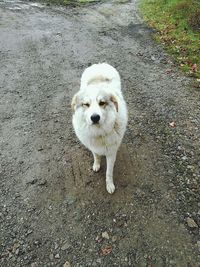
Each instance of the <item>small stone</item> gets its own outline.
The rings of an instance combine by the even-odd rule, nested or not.
[[[101,258],[99,258],[95,261],[100,264],[101,264],[102,261]]]
[[[100,243],[102,240],[103,239],[99,236],[98,235],[95,239],[96,242]]]
[[[33,245],[37,245],[35,246],[39,245],[40,242],[37,240],[36,239],[33,243],[35,244]]]
[[[67,242],[66,242],[62,245],[61,250],[65,251],[63,250],[66,250],[70,248],[70,244]]]
[[[32,233],[34,231],[30,229],[29,229],[26,234],[28,235]]]
[[[45,185],[47,182],[47,180],[43,178],[42,179],[38,181],[38,185]]]
[[[15,255],[18,255],[19,253],[19,248],[17,248],[15,252]]]
[[[102,238],[109,239],[109,236],[107,232],[106,231],[102,233]]]
[[[67,261],[66,261],[63,266],[64,267],[71,267],[71,264]]]
[[[60,255],[58,253],[55,255],[55,259],[60,259]]]
[[[65,200],[65,202],[67,205],[71,205],[75,203],[76,202],[76,198],[72,196],[67,196]]]
[[[52,254],[49,255],[50,260],[53,260],[54,259],[54,255]]]
[[[183,156],[181,159],[184,161],[187,160],[187,156]]]
[[[56,242],[55,245],[54,249],[57,250],[59,246],[58,245]]]
[[[194,169],[194,166],[191,165],[187,165],[187,169],[192,169],[190,170]]]
[[[186,220],[187,224],[190,228],[197,228],[198,226],[192,218],[188,217]]]
[[[200,252],[200,241],[197,241],[197,247]]]
[[[116,242],[117,238],[118,237],[114,236],[112,238],[112,242]]]
[[[15,253],[16,253],[16,250],[20,247],[20,243],[18,242],[17,242],[13,245],[12,252]]]

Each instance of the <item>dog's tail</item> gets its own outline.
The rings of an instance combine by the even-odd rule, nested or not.
[[[83,90],[89,85],[102,82],[109,83],[114,82],[115,84],[116,89],[121,89],[121,84],[120,77],[118,72],[115,68],[110,65],[106,63],[102,63],[100,64],[95,64],[87,68],[83,73],[81,79],[81,88],[79,89]]]

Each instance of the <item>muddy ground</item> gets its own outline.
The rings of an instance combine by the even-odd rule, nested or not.
[[[169,57],[152,39],[152,30],[147,27],[139,17],[135,1],[123,4],[107,3],[75,8],[47,7],[33,2],[0,1],[0,159],[1,163],[0,176],[1,180],[0,195],[0,266],[5,267],[29,266],[33,267],[62,266],[67,261],[74,267],[100,266],[163,267],[200,267],[200,238],[199,234],[200,216],[199,180],[200,176],[200,112],[199,91],[192,86],[193,80],[183,76],[174,65]],[[80,74],[89,64],[107,61],[117,68],[121,74],[124,94],[129,110],[129,119],[128,128],[115,165],[115,175],[116,191],[112,196],[107,193],[105,187],[105,162],[100,172],[96,174],[91,170],[92,156],[78,141],[72,129],[70,102],[73,95],[79,88]]]

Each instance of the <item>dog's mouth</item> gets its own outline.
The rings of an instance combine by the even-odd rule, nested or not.
[[[100,123],[98,122],[94,123],[91,124],[91,125],[96,127],[100,127]]]

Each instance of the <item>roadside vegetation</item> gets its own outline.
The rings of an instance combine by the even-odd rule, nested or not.
[[[172,54],[178,64],[179,64],[180,68],[188,74],[197,78],[197,81],[200,82],[200,0],[141,0],[140,9],[144,19],[148,22],[149,25],[157,30],[157,32],[155,35],[156,40],[162,43],[166,48],[168,52]]]

